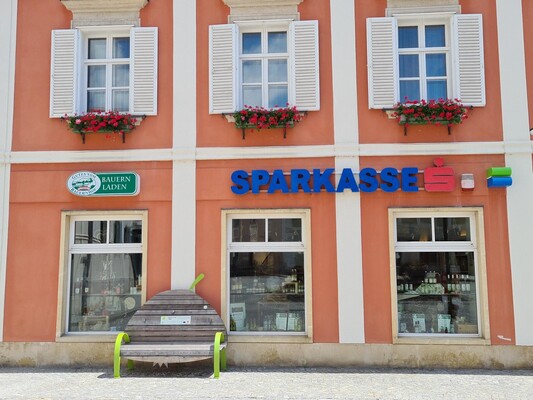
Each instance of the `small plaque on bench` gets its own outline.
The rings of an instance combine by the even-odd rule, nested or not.
[[[191,316],[161,316],[160,324],[163,325],[190,325],[191,323]]]

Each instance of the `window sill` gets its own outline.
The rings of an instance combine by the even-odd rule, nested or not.
[[[397,337],[393,338],[393,344],[423,345],[473,345],[486,346],[491,344],[490,339],[475,337],[431,337],[425,336],[423,337]]]
[[[119,332],[115,332],[104,333],[88,334],[64,334],[60,336],[56,337],[56,342],[61,343],[114,343]]]
[[[256,335],[233,335],[228,332],[227,339],[229,343],[283,343],[300,344],[304,344],[313,343],[312,338],[306,335],[262,335],[264,334]]]

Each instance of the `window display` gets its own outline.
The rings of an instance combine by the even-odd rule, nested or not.
[[[68,332],[121,331],[133,313],[141,306],[142,284],[142,223],[138,220],[96,220],[74,220],[71,237],[69,279]]]
[[[479,322],[479,307],[476,259],[475,253],[476,247],[472,232],[473,218],[462,216],[453,217],[425,216],[417,217],[399,217],[395,219],[395,230],[396,285],[398,336],[421,335],[480,335]]]
[[[229,258],[229,319],[230,331],[236,332],[305,333],[305,261],[302,237],[302,218],[275,218],[241,219],[235,218],[230,220],[231,226],[231,236]]]

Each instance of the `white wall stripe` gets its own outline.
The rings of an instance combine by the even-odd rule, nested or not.
[[[6,282],[7,254],[9,207],[9,197],[10,175],[9,152],[11,150],[13,113],[14,89],[15,61],[17,0],[5,0],[3,4],[2,13],[0,13],[0,54],[3,54],[0,58],[0,342],[3,342],[4,313]]]
[[[172,221],[171,280],[171,289],[187,289],[195,279],[196,201],[196,163],[193,156],[196,143],[196,81],[196,0],[173,0],[173,7],[173,154],[174,159],[173,168]],[[186,31],[193,34],[184,34]]]
[[[533,200],[533,174],[530,154],[518,154],[509,150],[505,157],[506,166],[512,167],[514,184],[507,189],[507,206],[512,277],[516,344],[521,345],[533,345],[533,314],[530,309],[533,302],[533,292],[530,287],[533,280],[533,269],[531,265],[533,250],[530,232],[533,225],[533,212],[531,212],[531,204]],[[524,40],[522,6],[522,0],[497,0],[496,4],[497,8],[498,44],[500,59],[501,95],[504,140],[508,146],[530,140],[528,114],[527,92],[525,68]]]
[[[335,194],[336,206],[337,268],[338,296],[339,343],[365,343],[364,333],[363,279],[362,266],[361,223],[360,196],[356,193],[347,192]],[[331,0],[331,29],[334,117],[334,130],[335,149],[344,147],[357,149],[358,135],[356,78],[355,31],[355,13],[353,0]],[[359,170],[359,160],[357,152],[350,154],[336,155],[335,166],[337,170],[347,167]]]
[[[0,153],[0,163],[23,164],[48,163],[114,162],[208,160],[303,158],[383,156],[452,155],[475,155],[502,154],[508,153],[528,155],[533,154],[533,142],[529,141],[511,142],[484,142],[482,145],[478,142],[430,143],[400,144],[349,144],[335,145],[275,147],[224,147],[188,149],[152,149],[117,151],[46,151],[24,152]]]

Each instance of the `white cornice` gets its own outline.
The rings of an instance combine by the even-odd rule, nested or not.
[[[230,7],[230,11],[229,22],[241,20],[253,20],[276,19],[299,19],[298,5],[305,0],[222,0],[226,5]]]
[[[73,13],[72,27],[88,26],[93,25],[115,25],[119,24],[124,25],[131,24],[137,26],[139,25],[139,11],[147,4],[149,0],[61,0],[62,4]]]

